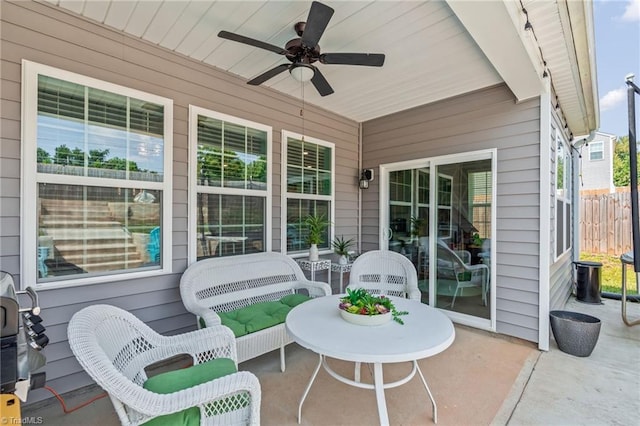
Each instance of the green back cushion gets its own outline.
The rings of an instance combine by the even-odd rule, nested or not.
[[[234,361],[228,358],[219,358],[182,369],[159,374],[150,378],[144,383],[143,387],[150,391],[161,394],[167,394],[192,387],[236,372],[237,370]],[[200,411],[198,407],[193,407],[177,413],[162,416],[152,419],[144,424],[148,426],[198,426],[200,423]]]
[[[311,299],[309,296],[303,294],[293,293],[295,294],[290,294],[285,296],[280,299],[280,302],[292,308],[302,303]]]
[[[280,324],[284,322],[289,311],[294,307],[310,299],[310,297],[302,294],[291,294],[283,297],[278,301],[261,302],[242,308],[227,312],[219,312],[222,324],[230,328],[236,337],[240,337],[247,334],[271,327]]]

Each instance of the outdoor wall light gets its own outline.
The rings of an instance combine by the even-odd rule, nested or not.
[[[359,188],[362,189],[368,189],[369,187],[369,182],[373,180],[374,176],[373,171],[373,169],[363,169],[360,176],[359,183]]]

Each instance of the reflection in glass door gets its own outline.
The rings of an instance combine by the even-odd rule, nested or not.
[[[467,155],[464,162],[450,163],[425,162],[418,167],[404,168],[398,165],[393,168],[381,168],[387,175],[388,204],[382,217],[388,227],[381,247],[403,254],[415,265],[423,302],[432,304],[439,308],[482,319],[491,320],[491,252],[493,185],[492,159],[486,153],[477,160]],[[437,238],[429,237],[437,234]]]
[[[404,255],[411,259],[414,257],[414,250],[420,235],[428,231],[428,221],[429,171],[424,169],[415,169],[413,170],[405,170],[393,171],[389,173],[389,222],[388,226],[390,230],[388,248]]]
[[[439,239],[435,242],[436,247],[435,254],[432,258],[434,262],[435,284],[435,306],[475,317],[491,319],[490,295],[491,263],[490,252],[492,192],[491,159],[484,160],[472,161],[435,166],[436,172],[452,177],[447,186],[438,186],[437,201],[438,205],[447,205],[449,210],[445,213],[443,209],[439,209],[438,216]],[[443,231],[448,228],[448,232]]]

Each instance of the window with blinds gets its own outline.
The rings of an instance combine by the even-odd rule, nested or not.
[[[107,281],[133,273],[137,276],[159,271],[170,271],[171,216],[171,179],[165,179],[171,172],[172,100],[24,60],[25,78],[25,115],[23,136],[27,154],[23,158],[23,175],[25,179],[25,205],[34,206],[26,214],[27,229],[33,229],[33,235],[23,235],[26,251],[35,255],[24,260],[26,274],[41,286],[50,287]]]
[[[589,152],[589,160],[592,161],[596,161],[603,160],[604,158],[604,142],[602,141],[596,141],[588,144]]]
[[[190,111],[192,158],[194,165],[192,169],[195,197],[191,211],[194,225],[191,240],[196,259],[217,256],[228,256],[267,251],[270,246],[267,224],[271,218],[269,178],[271,128],[266,126],[192,106]]]
[[[164,174],[163,167],[164,141],[164,106],[155,103],[125,96],[40,74],[38,81],[38,171],[44,173],[162,182]]]
[[[469,172],[469,204],[471,208],[471,215],[473,226],[475,227],[480,238],[490,238],[491,234],[491,212],[492,190],[492,171],[482,171],[480,172]]]
[[[283,191],[283,206],[287,207],[283,214],[283,245],[286,240],[286,252],[291,253],[302,253],[308,251],[309,247],[307,241],[308,231],[304,221],[310,215],[322,216],[331,225],[326,228],[322,238],[322,243],[317,246],[321,250],[329,250],[331,246],[331,240],[333,221],[332,215],[334,202],[334,175],[335,153],[334,144],[312,138],[304,137],[283,131],[283,176],[285,176],[285,191]]]

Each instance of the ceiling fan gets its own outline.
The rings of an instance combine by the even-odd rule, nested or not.
[[[321,53],[318,43],[326,28],[335,10],[315,0],[312,5],[306,22],[298,22],[294,28],[299,37],[291,40],[283,48],[244,36],[226,31],[219,31],[219,37],[267,50],[285,56],[291,63],[281,64],[259,75],[247,83],[253,85],[259,85],[273,77],[287,70],[299,81],[311,81],[322,97],[335,92],[320,71],[313,63],[370,66],[380,67],[384,64],[385,54],[351,53]]]

